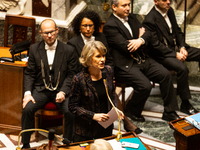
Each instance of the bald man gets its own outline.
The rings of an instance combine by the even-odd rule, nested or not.
[[[68,97],[72,78],[75,74],[77,70],[77,61],[78,59],[75,51],[72,47],[61,42],[57,40],[58,29],[54,20],[50,19],[45,19],[41,24],[40,29],[40,33],[43,38],[41,42],[31,45],[29,55],[28,64],[25,70],[24,79],[24,89],[25,93],[24,95],[23,102],[22,121],[21,119],[22,126],[22,130],[34,128],[34,115],[36,111],[44,107],[47,103],[52,102],[62,111],[65,117],[65,137],[72,141],[73,122],[74,118],[72,114],[68,110]],[[31,132],[26,132],[22,134],[22,141],[23,145],[22,149],[26,148],[30,148],[30,140]]]

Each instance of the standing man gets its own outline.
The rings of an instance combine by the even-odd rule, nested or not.
[[[169,0],[154,0],[155,5],[148,14],[145,19],[143,23],[146,29],[150,31],[152,35],[151,42],[151,49],[150,53],[153,58],[159,62],[165,67],[170,70],[173,70],[177,72],[177,94],[178,92],[182,101],[180,110],[185,113],[190,115],[199,112],[190,104],[189,100],[191,97],[188,80],[188,75],[189,71],[187,67],[184,63],[184,61],[200,61],[200,49],[191,47],[184,42],[184,36],[179,27],[177,23],[173,9],[170,7],[171,1]]]
[[[130,8],[130,0],[112,0],[112,6],[113,12],[105,24],[103,31],[107,39],[115,65],[115,78],[119,81],[125,83],[125,84],[134,88],[134,92],[131,100],[127,103],[126,108],[125,114],[133,120],[140,121],[145,121],[144,117],[141,114],[146,101],[150,94],[152,86],[150,81],[156,82],[160,84],[160,88],[163,100],[164,100],[164,110],[162,118],[164,120],[171,121],[179,118],[175,111],[178,109],[177,101],[175,93],[172,82],[171,76],[168,70],[163,67],[163,66],[152,59],[145,54],[145,47],[148,43],[150,37],[150,33],[146,31],[141,25],[134,14],[129,14]]]
[[[23,102],[22,121],[21,119],[22,126],[22,130],[34,128],[34,115],[36,111],[42,108],[49,102],[53,102],[63,113],[65,117],[65,137],[72,141],[73,121],[74,119],[72,114],[68,110],[68,98],[70,90],[71,81],[76,72],[78,59],[75,50],[70,46],[64,44],[57,40],[58,29],[53,19],[47,19],[42,22],[40,28],[40,33],[43,38],[43,41],[32,45],[30,48],[29,58],[27,67],[25,71],[24,80],[24,90],[25,92]],[[30,148],[30,145],[29,145],[31,133],[30,132],[26,132],[22,134],[22,138],[23,148]]]

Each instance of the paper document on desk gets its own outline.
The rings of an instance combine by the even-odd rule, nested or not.
[[[109,126],[115,121],[118,119],[118,116],[114,108],[112,108],[108,113],[108,114],[110,117],[107,121],[103,122],[98,122],[99,124],[105,128],[105,129]]]
[[[29,62],[28,61],[28,57],[24,57],[26,58],[22,58],[21,61]]]
[[[128,138],[118,140],[122,143],[123,142],[127,142],[132,143],[139,144],[139,146],[140,147],[136,148],[125,147],[126,150],[137,150],[135,149],[140,150],[147,150],[147,148],[146,148],[138,137],[133,137],[135,138]]]
[[[111,139],[113,140],[107,140],[110,144],[112,146],[113,150],[127,150],[121,146],[121,142],[117,142],[117,140],[115,139]]]
[[[198,129],[200,130],[200,112],[193,115],[189,115],[191,116],[185,117],[185,118],[189,123],[193,125]]]

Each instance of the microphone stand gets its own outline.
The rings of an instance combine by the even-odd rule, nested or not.
[[[111,99],[108,93],[107,84],[106,85],[107,81],[106,79],[103,79],[105,88],[106,89],[106,93],[109,100],[112,106],[115,110],[118,116],[119,120],[119,128],[116,139],[119,143],[119,141],[122,137],[121,128],[121,118],[118,112]]]
[[[26,129],[26,130],[23,130],[19,133],[19,135],[18,135],[18,147],[16,147],[16,150],[21,150],[21,147],[20,147],[20,137],[22,133],[24,133],[24,132],[30,132],[30,131],[42,131],[43,132],[49,133],[49,131],[48,130],[44,130],[44,129]],[[62,142],[68,142],[68,141],[66,141],[66,139],[59,137],[58,135],[54,134],[54,136]],[[66,143],[63,143],[66,144]],[[70,142],[69,143],[70,143]],[[68,143],[67,144],[68,144]]]
[[[48,137],[49,141],[48,145],[48,149],[50,150],[54,149],[51,147],[53,147],[53,143],[55,132],[55,130],[54,129],[50,129],[49,132]]]

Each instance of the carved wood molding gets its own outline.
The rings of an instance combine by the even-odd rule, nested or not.
[[[32,15],[39,16],[47,17],[51,17],[51,4],[52,6],[51,2],[52,4],[51,0],[48,0],[49,4],[47,8],[41,0],[32,0]]]
[[[14,30],[13,35],[13,43],[18,43],[26,40],[27,38],[27,27],[18,26],[14,26],[13,29]]]

